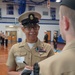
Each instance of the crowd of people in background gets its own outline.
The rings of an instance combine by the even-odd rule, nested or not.
[[[8,39],[7,35],[4,34],[4,32],[0,31],[0,45],[3,46],[8,47]]]

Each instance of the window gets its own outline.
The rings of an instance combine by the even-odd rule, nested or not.
[[[35,6],[29,6],[28,9],[30,11],[35,11]]]
[[[48,16],[48,12],[47,11],[43,11],[43,15]]]
[[[7,4],[7,14],[9,15],[13,15],[14,13],[14,9],[13,4]]]

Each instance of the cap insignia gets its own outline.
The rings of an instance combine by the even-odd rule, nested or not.
[[[33,15],[30,15],[29,19],[30,17],[30,20],[32,20],[34,19]]]

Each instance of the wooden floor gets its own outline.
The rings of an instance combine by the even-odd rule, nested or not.
[[[4,47],[0,45],[0,75],[7,75],[7,70],[6,63],[8,55],[8,53],[12,45],[16,43],[9,43],[8,48]]]
[[[6,63],[8,55],[8,53],[12,45],[16,43],[9,43],[8,46],[8,48],[6,48],[2,46],[0,46],[0,75],[7,75],[7,70]],[[64,46],[64,44],[58,44],[58,49],[60,49],[61,50]],[[51,44],[52,44],[52,43],[51,42]]]

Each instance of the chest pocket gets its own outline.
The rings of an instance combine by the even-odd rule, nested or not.
[[[18,67],[23,67],[25,64],[24,65],[23,61],[26,61],[27,57],[27,53],[25,52],[15,52],[14,57],[15,55],[15,60]]]
[[[25,52],[15,52],[14,57],[15,55],[15,59],[18,57],[22,57],[20,58],[24,59],[24,62],[27,58],[27,53]]]
[[[27,53],[25,52],[15,52],[14,54],[17,67],[17,69],[23,69],[25,67],[25,63],[24,65],[23,61],[26,61],[27,57]]]
[[[25,52],[15,52],[14,54],[15,58],[17,56],[26,56],[28,54]]]
[[[41,52],[37,54],[34,54],[35,60],[36,58],[38,62],[47,58],[48,54],[49,53],[41,53]]]
[[[21,52],[20,55],[22,56],[26,56],[28,54],[25,52]]]

